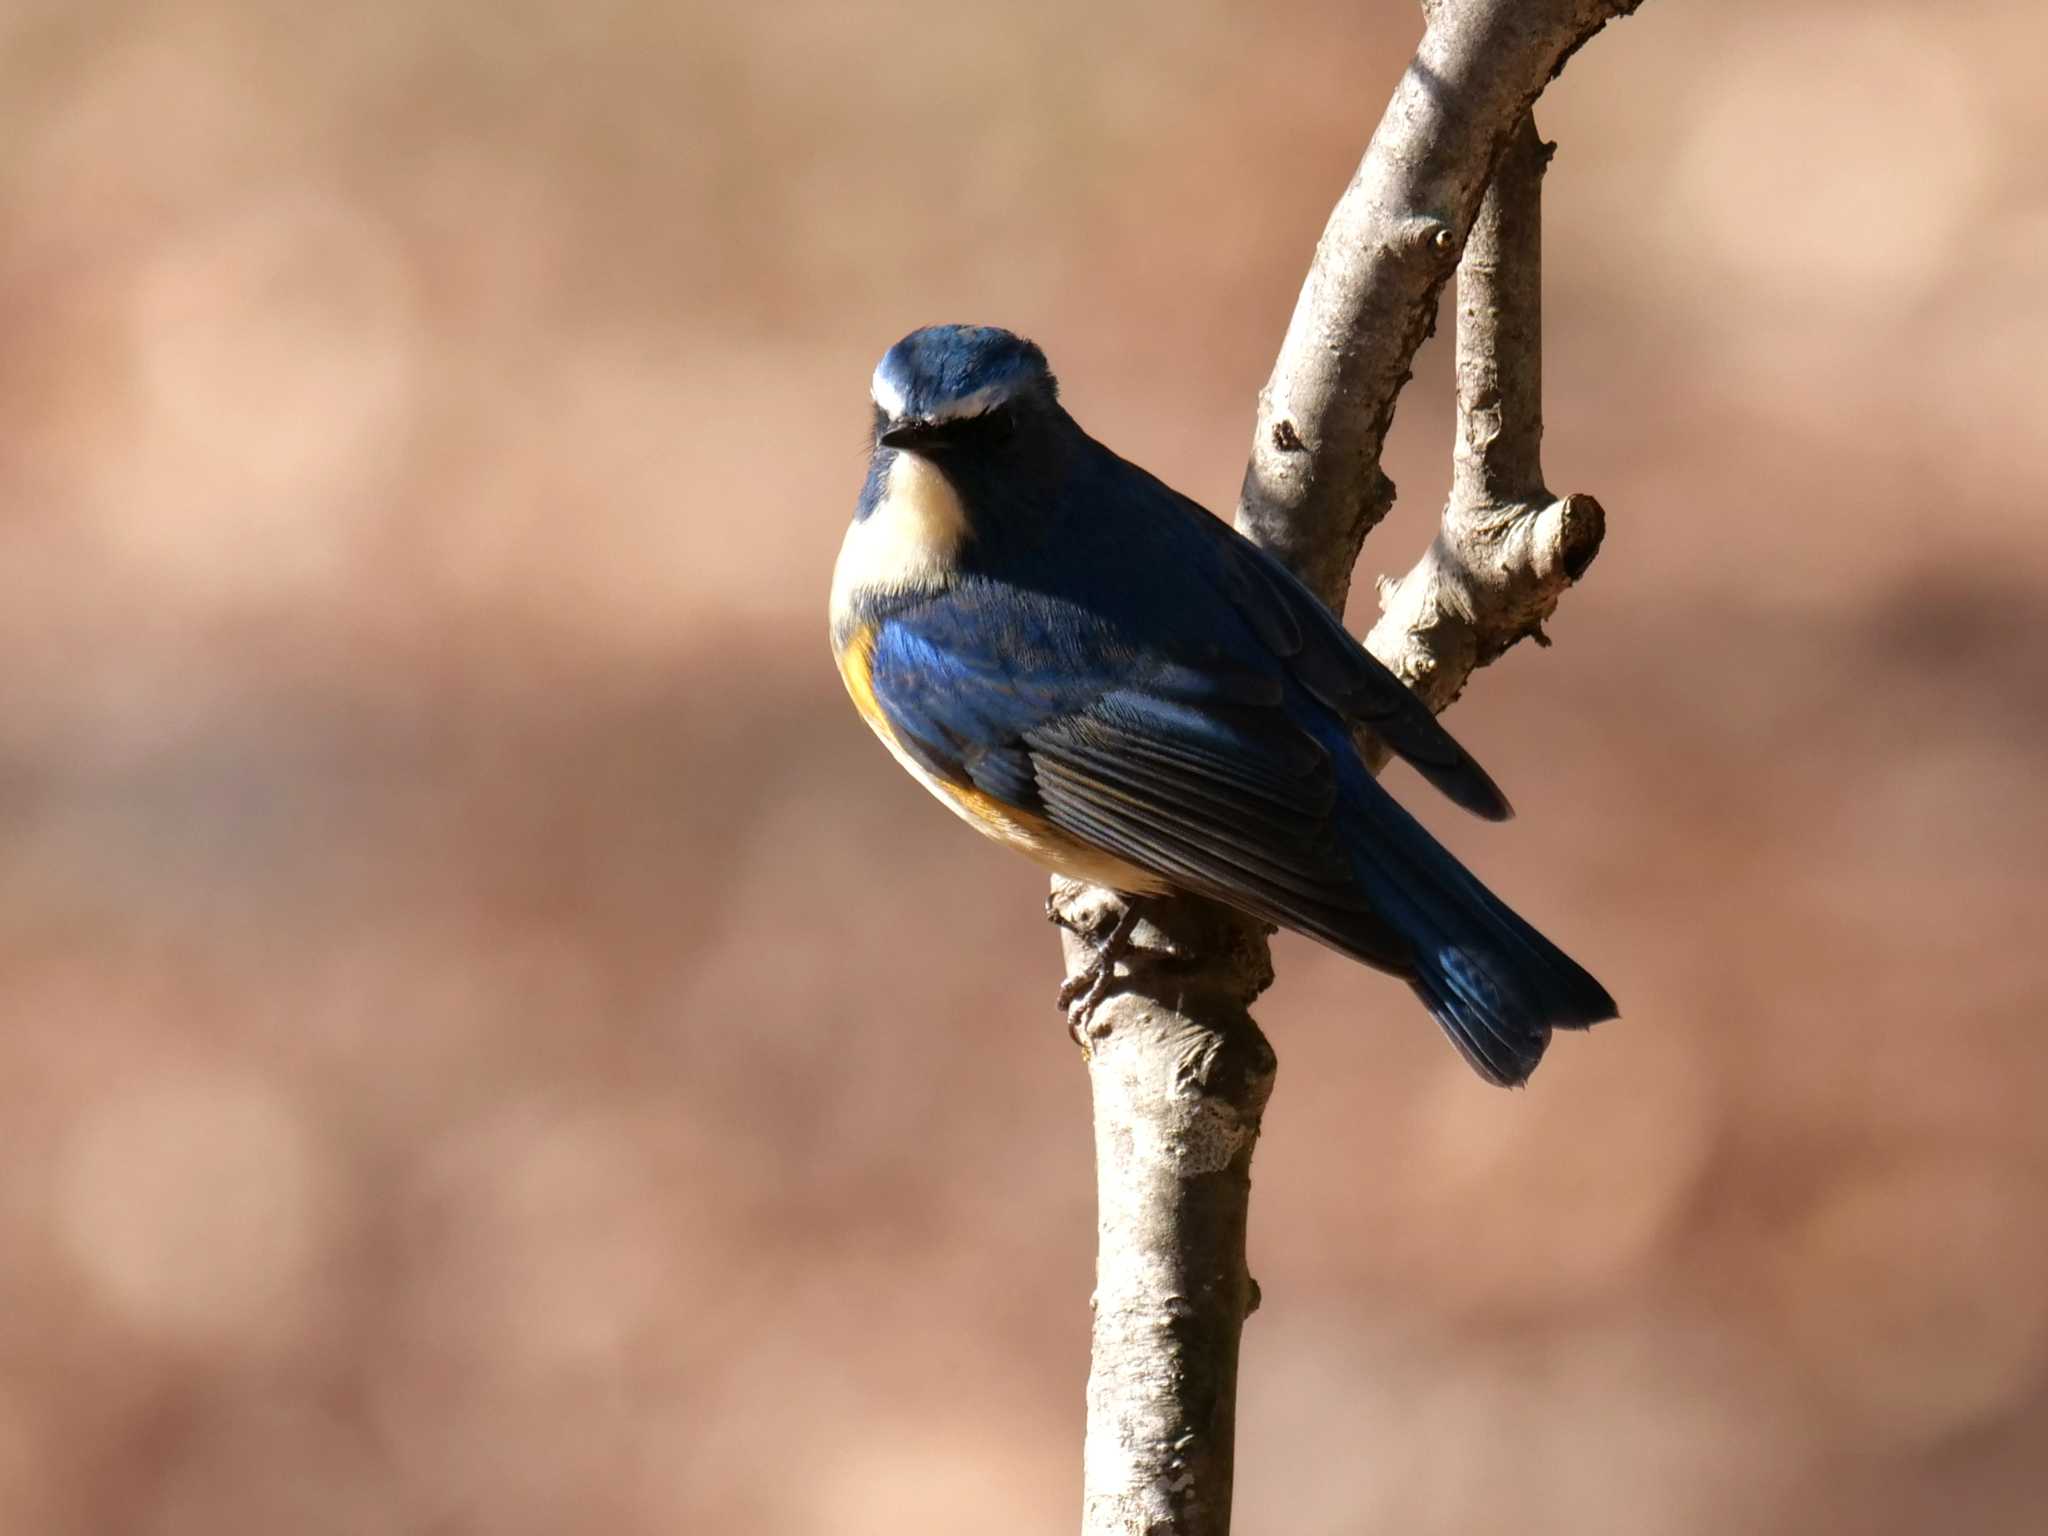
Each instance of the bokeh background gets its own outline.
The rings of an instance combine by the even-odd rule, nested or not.
[[[931,319],[998,320],[1043,340],[1084,423],[1215,507],[1235,496],[1252,411],[1311,249],[1418,32],[1409,4],[679,4],[676,0],[6,1],[0,39],[0,1531],[15,1534],[1041,1531],[1075,1521],[1093,1225],[1085,1074],[1063,1032],[1040,876],[974,839],[897,772],[845,706],[823,644],[827,573],[862,472],[867,372],[889,340]],[[1257,1174],[1239,1500],[1247,1532],[2038,1532],[2048,1500],[2048,1133],[2044,993],[2048,337],[2048,20],[2036,3],[1652,3],[1585,51],[1547,97],[1550,475],[1609,507],[1609,545],[1551,632],[1479,679],[1454,720],[1523,811],[1499,829],[1425,812],[1489,878],[1611,983],[1628,1017],[1558,1048],[1526,1094],[1480,1085],[1396,985],[1290,939],[1262,1014],[1283,1061]],[[1447,335],[1424,352],[1389,453],[1403,503],[1365,552],[1364,577],[1407,567],[1448,482]]]

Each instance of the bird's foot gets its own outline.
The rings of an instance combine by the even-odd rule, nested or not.
[[[1092,1018],[1114,979],[1117,961],[1129,952],[1138,917],[1134,904],[1126,900],[1116,921],[1106,936],[1080,935],[1094,952],[1088,962],[1065,980],[1058,992],[1058,1004],[1066,1010],[1070,1034],[1085,1051],[1093,1035]],[[1056,922],[1061,921],[1049,899],[1047,916]]]

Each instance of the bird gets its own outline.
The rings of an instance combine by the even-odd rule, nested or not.
[[[930,325],[887,349],[871,377],[872,420],[866,476],[834,570],[830,602],[831,649],[855,708],[902,767],[970,825],[1054,871],[1133,896],[1185,893],[1218,901],[1405,980],[1474,1069],[1495,1085],[1524,1084],[1557,1028],[1578,1029],[1618,1016],[1608,990],[1485,887],[1399,803],[1368,766],[1362,743],[1375,737],[1457,805],[1493,821],[1512,814],[1499,787],[1421,702],[1286,567],[1213,513],[1089,436],[1060,403],[1058,383],[1038,345],[998,326]]]

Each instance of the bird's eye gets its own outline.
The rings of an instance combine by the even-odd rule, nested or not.
[[[1009,409],[999,407],[988,412],[976,419],[980,434],[986,442],[992,445],[1006,442],[1014,435],[1015,423],[1013,414]]]
[[[1007,406],[999,406],[976,414],[944,418],[937,421],[909,422],[882,432],[878,440],[888,446],[909,448],[928,454],[958,451],[987,451],[1005,444],[1014,434],[1017,424],[1014,414]]]

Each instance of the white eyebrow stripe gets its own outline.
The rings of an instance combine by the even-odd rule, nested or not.
[[[882,367],[878,365],[871,379],[871,397],[876,405],[891,419],[899,418],[903,413],[907,402],[901,390],[885,376]]]
[[[983,414],[1004,400],[1010,393],[1009,385],[1006,381],[987,385],[965,396],[946,402],[931,413],[930,420],[935,423],[963,419]]]

